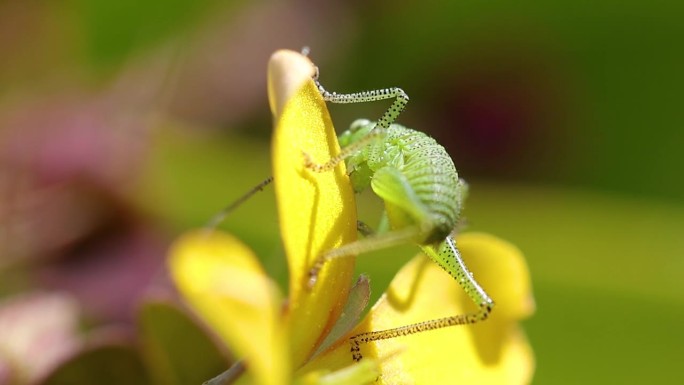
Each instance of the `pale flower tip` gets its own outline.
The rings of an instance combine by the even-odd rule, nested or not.
[[[521,319],[525,319],[530,317],[535,313],[536,309],[536,302],[533,295],[530,294],[526,299],[523,304],[521,311],[522,316]]]
[[[281,114],[284,106],[293,93],[297,91],[305,82],[312,79],[316,73],[316,68],[309,58],[298,52],[290,50],[278,50],[271,56],[268,66],[268,88],[269,102],[272,113],[276,118]]]

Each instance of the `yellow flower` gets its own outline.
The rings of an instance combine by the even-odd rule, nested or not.
[[[342,314],[349,295],[355,258],[341,258],[326,263],[313,289],[306,289],[307,274],[315,258],[325,251],[356,240],[356,219],[354,197],[342,163],[329,173],[311,173],[304,168],[302,150],[324,161],[340,151],[327,109],[312,79],[316,69],[307,57],[291,51],[277,51],[269,62],[269,101],[276,121],[272,152],[279,221],[290,272],[287,300],[263,270],[250,250],[229,234],[196,232],[181,237],[172,248],[169,264],[174,279],[182,295],[245,364],[246,370],[238,382],[266,385],[295,384],[354,384],[365,383],[400,384],[501,383],[522,384],[530,381],[534,367],[532,352],[517,322],[532,314],[534,308],[527,269],[520,253],[510,244],[485,234],[464,234],[459,237],[459,246],[472,271],[497,302],[494,313],[485,323],[464,327],[455,327],[362,345],[363,360],[357,364],[352,360],[348,336],[466,312],[474,308],[456,282],[423,255],[418,255],[397,274],[388,290],[360,324],[337,340],[329,335],[338,321],[349,322],[349,314]],[[353,294],[363,296],[364,280]]]

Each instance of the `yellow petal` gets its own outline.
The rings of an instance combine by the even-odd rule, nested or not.
[[[305,169],[303,152],[310,154],[314,161],[323,163],[339,152],[339,146],[328,111],[311,77],[316,69],[307,57],[292,51],[277,51],[269,61],[269,98],[274,113],[275,127],[272,150],[273,154],[275,185],[281,232],[288,260],[290,276],[289,295],[289,323],[293,365],[297,366],[303,363],[337,318],[346,300],[353,272],[354,258],[340,258],[325,265],[313,290],[306,290],[308,273],[315,259],[324,252],[356,239],[356,220],[354,196],[343,163],[330,172],[318,173]]]
[[[295,379],[295,385],[356,385],[371,384],[375,382],[379,375],[379,371],[377,363],[371,359],[355,363],[336,371],[324,370],[306,373],[305,375]]]
[[[184,235],[178,239],[172,247],[169,265],[175,283],[182,295],[209,325],[227,344],[236,355],[248,362],[248,371],[253,376],[255,384],[272,385],[285,384],[290,372],[290,367],[286,356],[285,332],[280,325],[281,317],[281,298],[274,283],[266,276],[254,255],[248,248],[232,236],[219,232],[202,232],[198,231]]]
[[[517,321],[532,314],[533,308],[528,271],[521,253],[512,245],[492,236],[484,234],[463,234],[457,240],[464,259],[477,279],[497,303],[489,320],[480,324],[465,326],[457,326],[361,345],[364,358],[378,359],[381,369],[380,384],[523,384],[530,383],[534,368],[533,352]],[[387,291],[352,335],[368,331],[382,330],[477,310],[453,279],[423,255],[418,255],[397,274]],[[326,367],[331,368],[347,365],[351,359],[348,342],[342,341],[339,346],[311,364],[310,368]]]
[[[504,318],[514,320],[520,320],[528,318],[534,313],[535,305],[528,268],[524,258],[519,249],[510,243],[486,233],[466,233],[457,238],[458,247],[465,259],[469,268],[473,271],[478,281],[482,283],[496,304],[494,318]]]

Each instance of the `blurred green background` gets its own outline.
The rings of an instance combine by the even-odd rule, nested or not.
[[[471,229],[490,232],[517,244],[529,259],[538,311],[525,325],[537,357],[536,384],[671,383],[683,378],[684,334],[679,328],[684,317],[684,154],[684,74],[684,3],[675,0],[582,2],[430,1],[325,2],[283,1],[119,1],[81,0],[50,2],[8,0],[0,3],[0,295],[0,319],[17,312],[32,320],[50,313],[24,306],[30,298],[60,296],[59,314],[69,314],[58,334],[71,346],[44,366],[12,363],[13,329],[0,330],[0,383],[26,383],[46,375],[60,359],[91,343],[93,330],[107,329],[105,340],[136,347],[137,331],[159,321],[168,309],[149,307],[138,316],[142,297],[171,296],[163,269],[165,249],[176,234],[207,222],[217,211],[270,174],[269,140],[271,121],[266,95],[266,62],[275,49],[309,46],[327,89],[345,92],[400,85],[412,98],[400,122],[433,135],[452,154],[461,175],[472,184],[466,214]],[[244,239],[263,259],[267,269],[284,285],[287,274],[280,243],[272,188],[241,207],[222,227]],[[376,299],[398,268],[416,252],[410,246],[359,259],[358,270],[370,274]],[[386,106],[379,104],[330,107],[339,132],[357,117],[376,118]],[[147,380],[135,356],[118,350],[101,353],[124,355],[117,361],[144,384]],[[359,216],[373,223],[382,206],[368,194],[359,197]],[[214,352],[216,366],[202,369],[209,373],[221,367],[226,355],[197,341],[195,348]],[[197,372],[175,383],[204,379]]]

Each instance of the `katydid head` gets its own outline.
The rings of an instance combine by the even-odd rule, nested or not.
[[[360,192],[369,186],[373,173],[366,162],[366,156],[363,150],[359,150],[351,152],[345,161],[352,185],[355,192]],[[338,138],[341,148],[349,150],[350,146],[359,142],[368,136],[368,133],[375,127],[376,123],[366,119],[358,119],[351,124],[350,128],[342,133]]]
[[[357,119],[351,124],[349,129],[343,132],[338,138],[341,148],[344,148],[352,144],[357,142],[364,137],[375,127],[376,123],[371,121],[367,119]]]

